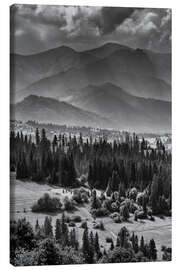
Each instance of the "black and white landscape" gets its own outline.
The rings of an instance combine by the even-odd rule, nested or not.
[[[11,264],[16,265],[37,265],[128,262],[171,260],[171,11],[166,9],[54,6],[22,5],[12,5],[11,10],[11,130],[10,138],[11,156],[10,162],[11,172]]]

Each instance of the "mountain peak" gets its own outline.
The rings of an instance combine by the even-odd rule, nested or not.
[[[106,48],[112,47],[120,49],[124,49],[122,48],[126,49],[130,47],[123,45],[122,45],[118,43],[114,42],[108,42],[103,45],[101,46],[104,47],[108,47]]]

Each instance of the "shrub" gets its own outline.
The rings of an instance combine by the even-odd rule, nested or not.
[[[137,260],[134,253],[132,249],[129,248],[127,249],[120,247],[115,247],[111,252],[110,250],[106,256],[103,256],[102,260],[99,262],[104,263],[114,263],[131,262],[136,262]]]
[[[141,192],[137,194],[136,200],[137,204],[142,206],[143,205],[143,201],[146,196],[144,192]]]
[[[114,219],[115,217],[119,216],[119,213],[117,212],[115,212],[111,214],[110,217],[110,218]]]
[[[137,219],[146,219],[147,217],[147,215],[143,212],[145,211],[137,211],[139,210],[135,211],[135,216],[136,214]]]
[[[96,229],[105,230],[104,224],[101,220],[100,222],[95,224],[94,227]]]
[[[79,190],[75,190],[73,195],[72,198],[73,200],[79,204],[82,204],[83,202],[82,198],[81,193]]]
[[[82,196],[82,200],[84,203],[88,203],[89,202],[89,198],[88,194],[84,193],[82,193],[81,198]]]
[[[106,242],[108,243],[112,243],[113,241],[111,237],[106,237]]]
[[[102,207],[97,209],[92,209],[91,212],[92,216],[97,217],[101,217],[108,216],[109,215],[109,211],[105,208]]]
[[[150,220],[152,221],[156,221],[155,220],[154,216],[150,216]]]
[[[58,246],[53,239],[50,239],[48,238],[41,242],[41,243],[38,250],[38,256],[37,254],[38,260],[38,265],[57,265],[62,264],[62,257],[60,254],[60,250]]]
[[[81,250],[76,251],[74,248],[66,247],[62,249],[60,249],[60,255],[62,258],[62,265],[67,265],[80,264],[85,263],[85,261],[83,255],[80,251]]]
[[[77,222],[77,223],[81,222],[81,216],[75,215],[76,216],[71,216],[70,220],[73,222]]]
[[[66,215],[65,216],[65,222],[68,223],[72,220],[71,219],[70,216]]]
[[[129,211],[127,205],[126,204],[120,207],[120,214],[125,222],[126,221],[127,221],[129,217]]]
[[[63,201],[64,205],[64,209],[67,211],[71,211],[75,209],[75,204],[73,200],[68,198],[67,195],[64,199],[64,203]]]
[[[120,205],[118,201],[117,202],[113,202],[111,205],[112,211],[115,212],[113,211],[118,211]]]
[[[62,204],[58,198],[51,198],[48,193],[46,193],[39,199],[38,200],[31,208],[33,213],[34,212],[55,212],[60,210],[62,206]]]
[[[80,227],[84,229],[85,229],[89,226],[87,226],[87,223],[88,222],[84,221],[82,222]]]
[[[69,224],[69,227],[75,227],[77,225],[75,223],[71,221]]]
[[[121,217],[119,216],[121,215],[117,216],[113,219],[115,223],[121,223],[122,221]]]
[[[138,193],[136,188],[134,186],[129,192],[129,198],[134,200],[135,201],[137,196],[137,192]]]
[[[106,201],[105,199],[102,205],[103,208],[105,208],[110,212],[112,212],[111,204],[111,200],[110,199],[106,199]]]

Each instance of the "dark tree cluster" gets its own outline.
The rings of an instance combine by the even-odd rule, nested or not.
[[[83,138],[81,133],[79,137],[61,134],[57,137],[56,134],[51,142],[47,137],[43,128],[40,136],[38,128],[36,131],[35,142],[33,141],[31,135],[27,136],[19,133],[11,132],[10,140],[11,156],[11,168],[16,170],[16,177],[19,179],[30,179],[37,182],[45,182],[66,187],[76,187],[82,183],[78,180],[84,174],[88,175],[86,184],[92,189],[95,188],[104,190],[109,197],[113,192],[118,191],[120,196],[125,197],[130,189],[134,187],[140,192],[147,190],[148,197],[147,202],[144,202],[144,209],[146,209],[145,203],[151,207],[154,214],[168,214],[171,207],[171,154],[165,150],[163,143],[158,139],[155,150],[149,146],[146,140],[140,140],[135,134],[131,135],[126,132],[124,140],[120,141],[115,140],[111,142],[103,138],[93,140],[91,136],[88,140]]]
[[[146,244],[142,236],[139,243],[138,237],[133,233],[131,236],[126,227],[122,227],[118,234],[115,245],[111,239],[108,250],[104,249],[100,242],[98,232],[89,231],[87,225],[84,229],[82,240],[82,245],[79,245],[75,227],[70,230],[66,222],[66,217],[63,212],[61,219],[56,220],[55,228],[53,231],[52,221],[50,217],[46,217],[43,225],[40,225],[37,219],[34,229],[26,219],[21,219],[17,221],[11,221],[10,227],[11,233],[10,243],[11,251],[11,263],[16,266],[29,265],[50,265],[67,264],[98,263],[136,262],[143,261],[156,261],[157,257],[157,253],[155,241],[152,239]],[[168,249],[164,248],[164,252],[168,253]],[[164,255],[164,259],[167,259],[167,255]]]

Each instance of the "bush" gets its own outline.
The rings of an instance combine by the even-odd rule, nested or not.
[[[53,239],[50,239],[48,238],[41,242],[41,243],[38,250],[38,256],[37,254],[38,260],[38,265],[57,265],[62,264],[62,257],[60,254],[60,250],[58,246]]]
[[[68,198],[67,195],[64,199],[64,203],[63,201],[64,205],[64,210],[69,211],[71,211],[75,209],[75,204],[73,200]]]
[[[71,221],[69,224],[69,227],[75,227],[77,225],[75,223]]]
[[[65,222],[68,223],[72,220],[71,219],[70,216],[66,215],[65,216]]]
[[[91,212],[92,216],[97,217],[101,217],[108,216],[109,215],[109,211],[105,208],[101,207],[102,208],[95,209],[91,209]]]
[[[135,201],[138,193],[136,188],[134,186],[129,192],[129,198],[134,200]]]
[[[115,223],[121,223],[122,221],[121,217],[119,216],[121,215],[118,216],[113,219]]]
[[[130,216],[129,213],[128,207],[126,204],[120,207],[120,214],[125,222],[126,221],[128,220]]]
[[[134,253],[132,249],[127,249],[120,247],[116,247],[111,251],[107,252],[109,253],[101,259],[100,263],[114,263],[131,262],[136,262],[137,260]]]
[[[77,222],[77,223],[81,222],[81,216],[75,215],[76,216],[71,216],[70,219],[72,222]]]
[[[95,229],[105,230],[104,224],[101,220],[98,224],[97,222],[94,226],[94,230]]]
[[[135,216],[136,214],[137,219],[146,219],[147,217],[146,213],[143,212],[145,211],[137,211],[139,210],[135,211]]]
[[[152,221],[156,221],[155,220],[154,216],[150,216],[150,220]]]
[[[38,199],[37,203],[35,203],[31,208],[33,213],[34,212],[55,212],[61,210],[62,204],[58,198],[51,198],[48,193],[46,193],[39,199]]]
[[[110,218],[114,219],[115,217],[119,216],[119,213],[117,212],[115,212],[111,214],[110,217]]]
[[[88,203],[89,201],[89,197],[86,193],[82,193],[81,198],[82,196],[82,200],[84,203]]]
[[[106,242],[108,243],[112,243],[113,241],[111,237],[106,237]]]
[[[79,190],[75,190],[73,195],[72,198],[73,200],[79,204],[82,204],[83,202],[81,194]]]
[[[80,227],[84,229],[85,229],[89,226],[87,226],[87,223],[88,222],[84,221],[82,222]]]
[[[122,222],[120,214],[117,212],[113,213],[110,215],[110,219],[111,217],[115,223],[121,223]]]
[[[118,211],[120,204],[118,201],[117,202],[113,202],[111,205],[111,207],[113,212]]]
[[[107,199],[103,201],[102,207],[105,208],[110,212],[112,212],[111,204],[111,200],[109,199]]]

